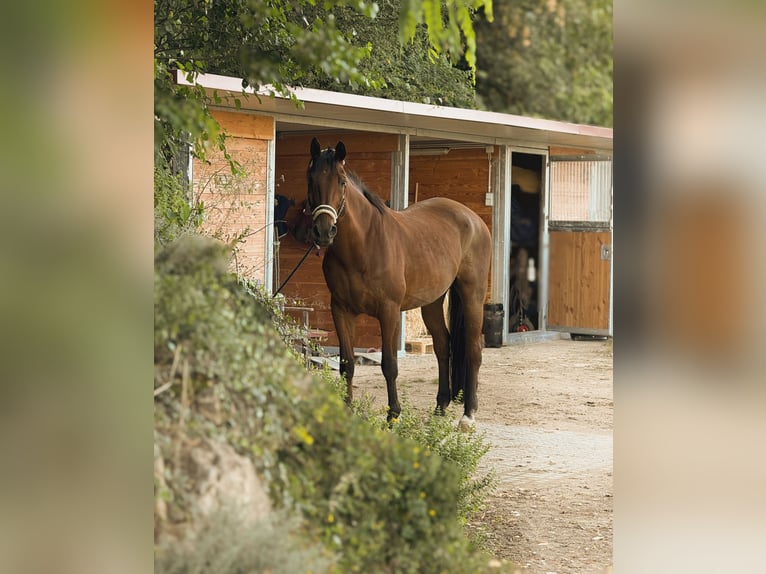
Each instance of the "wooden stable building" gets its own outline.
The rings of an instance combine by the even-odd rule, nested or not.
[[[192,161],[190,170],[195,192],[205,203],[208,229],[229,238],[244,234],[237,256],[238,270],[262,282],[268,291],[274,291],[294,268],[309,246],[293,233],[307,194],[306,173],[312,136],[329,148],[342,139],[347,149],[346,167],[357,173],[367,186],[396,210],[437,195],[452,198],[468,206],[483,218],[493,235],[492,269],[486,303],[502,313],[502,343],[507,343],[528,331],[612,335],[612,129],[481,111],[451,108],[301,88],[293,93],[303,104],[299,107],[289,99],[270,95],[266,89],[243,98],[241,79],[203,74],[197,80],[218,103],[212,112],[230,136],[226,149],[245,169],[244,177],[233,177],[223,157],[213,157],[204,163]],[[330,296],[321,273],[321,254],[309,256],[282,291],[286,298],[310,309],[310,326],[330,332],[326,344],[337,345],[329,306]],[[357,324],[357,348],[379,348],[379,326],[372,318],[361,317]],[[402,342],[412,334],[402,333]]]

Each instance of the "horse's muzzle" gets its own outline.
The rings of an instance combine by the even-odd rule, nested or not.
[[[327,247],[332,244],[334,238],[337,233],[337,226],[334,224],[328,226],[326,225],[321,225],[317,221],[312,228],[312,237],[315,243],[320,247]]]

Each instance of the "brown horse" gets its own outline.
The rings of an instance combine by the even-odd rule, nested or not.
[[[341,141],[332,149],[322,149],[316,138],[311,141],[311,159],[307,170],[308,186],[307,208],[313,217],[312,237],[317,246],[328,247],[323,262],[324,277],[331,293],[331,310],[340,346],[340,370],[347,383],[347,401],[351,402],[354,367],[355,318],[363,313],[379,319],[382,338],[382,369],[387,385],[390,421],[401,413],[396,387],[398,346],[402,311],[420,307],[425,324],[431,334],[439,368],[439,381],[436,412],[440,414],[461,391],[465,413],[460,422],[461,428],[471,428],[477,406],[477,377],[482,358],[483,305],[487,288],[491,251],[491,233],[480,217],[464,205],[446,198],[434,198],[419,202],[400,212],[389,209],[380,198],[369,192],[354,174],[345,169],[346,148]],[[444,319],[443,302],[448,289],[450,293],[449,331]]]

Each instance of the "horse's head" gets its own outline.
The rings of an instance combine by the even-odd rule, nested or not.
[[[334,149],[330,148],[322,150],[318,141],[315,137],[311,143],[311,160],[307,170],[308,188],[307,207],[313,218],[312,237],[315,243],[321,247],[326,247],[331,244],[337,232],[337,221],[345,207],[346,182],[347,178],[343,165],[346,152],[343,142],[339,142]]]

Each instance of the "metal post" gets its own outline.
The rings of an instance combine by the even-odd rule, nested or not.
[[[266,236],[267,238],[276,233],[274,223],[275,189],[275,132],[267,143],[266,196]],[[265,259],[263,283],[267,294],[272,294],[275,287],[274,276],[274,258],[278,256],[278,250],[275,250],[274,241],[265,240]]]
[[[494,160],[493,179],[493,200],[492,219],[493,233],[492,272],[491,300],[503,304],[504,315],[503,324],[503,343],[507,342],[508,328],[509,294],[509,280],[510,238],[511,151],[509,146],[501,146],[499,152]]]
[[[401,134],[399,137],[398,150],[392,153],[392,168],[390,204],[391,208],[397,210],[405,210],[408,206],[409,174],[409,150],[410,138],[409,134]],[[402,311],[401,318],[400,340],[399,343],[398,356],[405,356],[406,326],[406,315]]]

